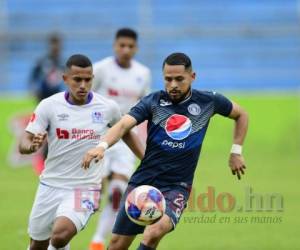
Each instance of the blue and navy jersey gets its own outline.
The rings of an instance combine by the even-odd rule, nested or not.
[[[188,187],[192,185],[194,174],[196,168],[202,145],[210,119],[215,114],[219,114],[224,116],[228,116],[232,109],[232,102],[222,95],[215,92],[192,90],[191,96],[180,103],[175,104],[170,101],[166,92],[162,91],[155,92],[143,98],[130,110],[129,114],[137,120],[138,124],[148,119],[147,133],[148,133],[146,150],[144,158],[140,165],[131,178],[129,184],[136,185],[146,184],[161,187],[171,185],[180,185]]]

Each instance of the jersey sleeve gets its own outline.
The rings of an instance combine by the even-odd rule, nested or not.
[[[135,118],[137,122],[137,125],[141,123],[146,120],[149,120],[151,117],[151,99],[152,95],[148,95],[148,96],[142,98],[136,105],[132,107],[128,114],[129,115]]]
[[[227,117],[231,113],[233,105],[231,101],[226,97],[221,94],[214,92],[213,91],[214,109],[214,114],[219,114]]]
[[[50,107],[45,100],[44,100],[39,103],[31,117],[31,118],[25,130],[33,134],[41,133],[45,133],[47,130],[50,124],[49,121],[49,117]]]
[[[121,118],[122,115],[121,114],[120,108],[118,104],[114,101],[111,100],[111,111],[112,117],[111,121],[109,125],[112,126],[118,122]]]

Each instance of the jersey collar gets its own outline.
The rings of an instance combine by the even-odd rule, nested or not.
[[[181,104],[182,104],[186,102],[191,99],[192,95],[192,88],[190,91],[190,95],[180,102],[178,103]]]
[[[132,65],[132,61],[130,61],[130,63],[129,67],[125,68],[121,66],[117,58],[115,57],[114,56],[114,60],[117,66],[122,69],[125,70],[131,69]]]
[[[69,96],[70,98],[70,94],[67,90],[64,95],[65,100],[70,104],[73,105],[77,105],[75,104],[72,102],[71,103]],[[90,93],[89,91],[88,96],[86,103],[84,105],[88,104],[92,101],[93,97],[93,93],[91,91]]]

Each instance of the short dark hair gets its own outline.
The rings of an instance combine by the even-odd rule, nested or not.
[[[178,52],[170,54],[168,57],[166,57],[163,63],[162,68],[164,68],[165,64],[172,65],[182,65],[186,68],[184,69],[192,69],[192,64],[191,60],[186,54]]]
[[[84,68],[92,66],[92,64],[90,60],[87,56],[80,54],[75,54],[71,56],[70,56],[66,63],[66,69],[70,69],[72,66],[76,66]]]
[[[120,29],[116,32],[115,39],[117,39],[121,37],[128,37],[134,39],[136,41],[138,40],[138,36],[137,32],[132,29],[128,28],[122,28]]]

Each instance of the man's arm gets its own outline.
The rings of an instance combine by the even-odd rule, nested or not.
[[[90,150],[86,153],[83,159],[82,166],[85,169],[89,168],[90,162],[94,159],[98,161],[104,157],[104,153],[107,148],[113,145],[121,139],[128,131],[134,127],[137,123],[136,119],[129,115],[124,115],[119,122],[118,122],[111,128],[107,131],[106,135],[102,138],[100,143],[97,147]]]
[[[244,174],[244,169],[246,168],[244,159],[242,155],[241,148],[244,142],[245,137],[246,137],[248,126],[248,114],[237,104],[233,102],[232,101],[233,106],[230,115],[229,113],[229,118],[234,119],[235,121],[233,144],[234,144],[230,155],[229,161],[229,165],[232,171],[232,174],[237,176],[238,179],[241,179],[241,174]]]
[[[30,154],[36,152],[42,145],[46,137],[46,133],[42,134],[43,133],[39,133],[35,135],[29,132],[25,131],[21,138],[21,140],[19,144],[19,152],[22,154]]]

